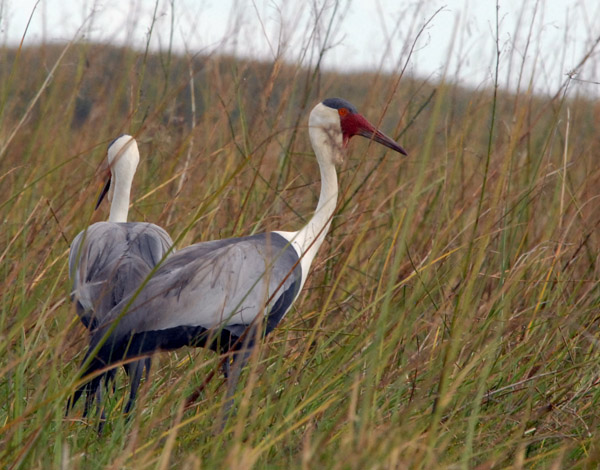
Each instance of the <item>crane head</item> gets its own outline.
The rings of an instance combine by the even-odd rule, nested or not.
[[[358,135],[368,138],[404,155],[408,154],[399,144],[389,137],[384,134],[369,122],[366,118],[362,116],[352,104],[345,100],[340,98],[327,98],[321,104],[338,112],[339,119],[343,140],[343,146],[346,147],[351,137]]]

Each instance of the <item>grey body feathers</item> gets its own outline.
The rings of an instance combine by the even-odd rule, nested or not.
[[[113,321],[118,321],[107,342],[115,344],[133,334],[182,327],[202,327],[206,329],[222,328],[237,336],[261,314],[267,315],[267,333],[277,324],[289,309],[299,291],[301,272],[298,254],[283,237],[274,233],[264,233],[258,235],[200,243],[184,248],[168,258],[160,267],[124,312],[130,301],[129,296],[112,310],[94,336],[92,347],[100,340]]]
[[[73,284],[72,299],[76,302],[77,312],[84,324],[90,329],[103,322],[113,307],[130,293],[135,291],[154,267],[163,258],[173,243],[165,230],[153,224],[128,222],[124,223],[98,222],[79,233],[72,243],[69,256],[69,274]]]
[[[114,307],[137,290],[152,270],[168,252],[173,243],[166,231],[154,224],[129,222],[120,223],[100,222],[92,225],[77,235],[71,246],[69,257],[69,274],[73,284],[71,298],[75,301],[77,313],[84,325],[92,333],[105,322],[107,317]],[[130,397],[125,408],[127,413],[133,405],[144,369],[149,373],[151,358],[125,364],[125,369],[131,380]],[[87,395],[85,414],[92,398],[95,394],[100,404],[100,396],[99,381],[96,381],[93,394],[90,390]],[[114,377],[114,370],[104,375],[107,382]]]

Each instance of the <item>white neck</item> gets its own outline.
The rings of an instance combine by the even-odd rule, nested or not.
[[[297,237],[303,255],[307,260],[309,266],[323,242],[332,222],[332,217],[337,205],[338,188],[337,175],[334,165],[325,166],[320,164],[321,186],[321,190],[319,200],[314,214],[306,226],[297,232]]]
[[[329,229],[337,203],[338,189],[337,173],[333,162],[341,160],[339,155],[341,144],[332,139],[332,132],[318,127],[310,127],[309,132],[312,144],[319,164],[321,180],[321,191],[316,211],[306,226],[296,232],[277,232],[289,241],[301,258],[302,278],[301,289],[305,281],[311,264]]]
[[[139,160],[139,151],[135,139],[129,135],[123,135],[118,138],[109,146],[107,158],[111,171],[111,184],[108,195],[111,205],[109,221],[114,223],[127,222],[127,220],[130,198],[130,193],[133,180]]]
[[[113,222],[118,223],[127,221],[130,199],[130,193],[132,182],[132,178],[122,177],[118,174],[113,174],[111,181],[111,191],[114,191],[111,203],[109,222]]]

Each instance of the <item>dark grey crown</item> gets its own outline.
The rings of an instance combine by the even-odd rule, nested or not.
[[[110,148],[117,140],[126,135],[128,134],[122,134],[120,135],[111,141],[109,145],[108,146],[107,150],[110,149]]]
[[[328,98],[322,101],[324,105],[334,109],[339,109],[344,108],[348,109],[352,113],[357,113],[358,111],[352,104],[345,100],[341,98]]]

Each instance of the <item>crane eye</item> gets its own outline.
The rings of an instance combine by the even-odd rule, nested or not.
[[[346,116],[348,113],[349,112],[347,108],[341,108],[337,110],[339,111],[338,112],[341,117],[342,117]]]

